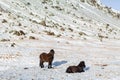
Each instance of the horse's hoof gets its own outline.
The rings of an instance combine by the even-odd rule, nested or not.
[[[45,67],[41,66],[39,67],[43,68]]]
[[[52,67],[48,67],[48,69],[54,68]]]

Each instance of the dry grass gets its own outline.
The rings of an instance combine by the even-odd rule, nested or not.
[[[11,47],[15,47],[15,45],[17,44],[13,43],[12,42]]]
[[[48,34],[47,35],[55,36],[55,33],[50,31],[43,31]]]
[[[6,60],[10,59],[17,58],[23,55],[19,54],[21,53],[18,53],[14,54],[0,54],[0,59],[6,59]]]
[[[3,23],[7,23],[7,20],[3,19],[2,22]]]
[[[46,21],[44,20],[43,19],[40,23],[41,25],[46,26]]]
[[[84,35],[88,35],[87,34],[83,32],[79,32],[80,37],[81,36]]]
[[[37,39],[33,36],[29,36],[29,39],[34,39],[32,40]]]
[[[18,36],[25,35],[25,33],[21,30],[19,31],[13,31],[13,34]]]
[[[73,31],[73,29],[72,28],[68,28],[68,31],[69,29],[72,33]]]
[[[81,2],[85,2],[85,0],[80,0]]]
[[[11,40],[9,39],[1,39],[0,41],[4,42],[9,41]]]

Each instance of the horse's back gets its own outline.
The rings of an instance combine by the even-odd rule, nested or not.
[[[47,53],[41,53],[39,57],[40,59],[44,59],[47,55]]]
[[[75,73],[80,72],[84,72],[83,68],[82,67],[74,66],[69,66],[66,71],[68,73]]]
[[[75,66],[69,66],[66,71],[68,73],[74,73],[76,71],[77,67]]]
[[[51,55],[46,53],[42,53],[40,56],[40,59],[45,62],[49,62],[49,61],[52,56]]]

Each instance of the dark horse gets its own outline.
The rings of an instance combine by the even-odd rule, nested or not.
[[[44,52],[40,54],[39,59],[40,57],[40,61],[39,66],[42,68],[44,68],[44,62],[48,62],[48,68],[52,68],[52,62],[54,58],[54,54],[55,52],[52,48],[49,53],[44,53]]]
[[[84,69],[86,66],[84,61],[82,61],[76,66],[69,66],[66,71],[66,73],[75,73],[80,72],[84,72]]]

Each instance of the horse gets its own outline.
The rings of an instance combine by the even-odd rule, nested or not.
[[[41,53],[39,57],[40,61],[39,66],[42,68],[44,68],[44,62],[48,62],[48,68],[52,68],[52,62],[54,58],[54,56],[55,52],[52,48],[49,53],[44,53],[46,52]]]
[[[78,73],[84,72],[84,69],[86,66],[84,61],[82,61],[76,66],[69,66],[66,71],[66,73],[77,73],[80,72]]]

